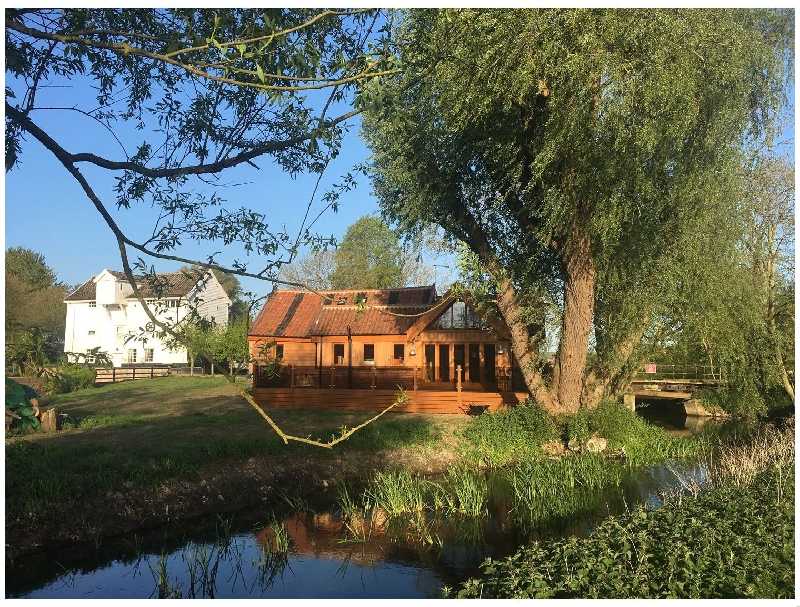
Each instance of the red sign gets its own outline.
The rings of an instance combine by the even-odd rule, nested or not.
[[[648,374],[653,374],[657,373],[656,368],[656,364],[646,364],[645,367],[645,373]]]

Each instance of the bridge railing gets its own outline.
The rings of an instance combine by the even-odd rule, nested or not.
[[[723,381],[723,372],[721,368],[717,366],[705,365],[682,365],[660,364],[647,364],[640,368],[633,380],[649,380],[675,379],[717,381]]]

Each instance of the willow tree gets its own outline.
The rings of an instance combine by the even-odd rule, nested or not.
[[[659,342],[683,295],[682,280],[695,264],[703,263],[697,225],[713,225],[729,206],[733,180],[746,142],[767,135],[784,94],[793,36],[793,14],[789,11],[743,10],[467,9],[409,11],[399,28],[397,52],[405,73],[397,78],[397,94],[380,93],[383,103],[370,111],[363,133],[373,153],[373,183],[387,217],[411,232],[433,222],[470,249],[492,286],[493,303],[510,328],[513,350],[532,395],[551,412],[570,412],[623,392],[647,350]],[[551,370],[545,355],[548,342],[558,343]],[[546,336],[547,318],[555,319],[555,332]],[[407,80],[424,69],[427,76],[412,83]]]

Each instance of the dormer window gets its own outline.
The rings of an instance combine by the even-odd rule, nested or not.
[[[347,299],[347,297],[340,297],[337,302],[337,305],[343,305],[346,303]]]

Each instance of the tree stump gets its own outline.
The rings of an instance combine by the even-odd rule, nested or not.
[[[53,407],[42,412],[40,417],[41,429],[42,432],[55,432],[57,429],[57,418],[56,411]]]

